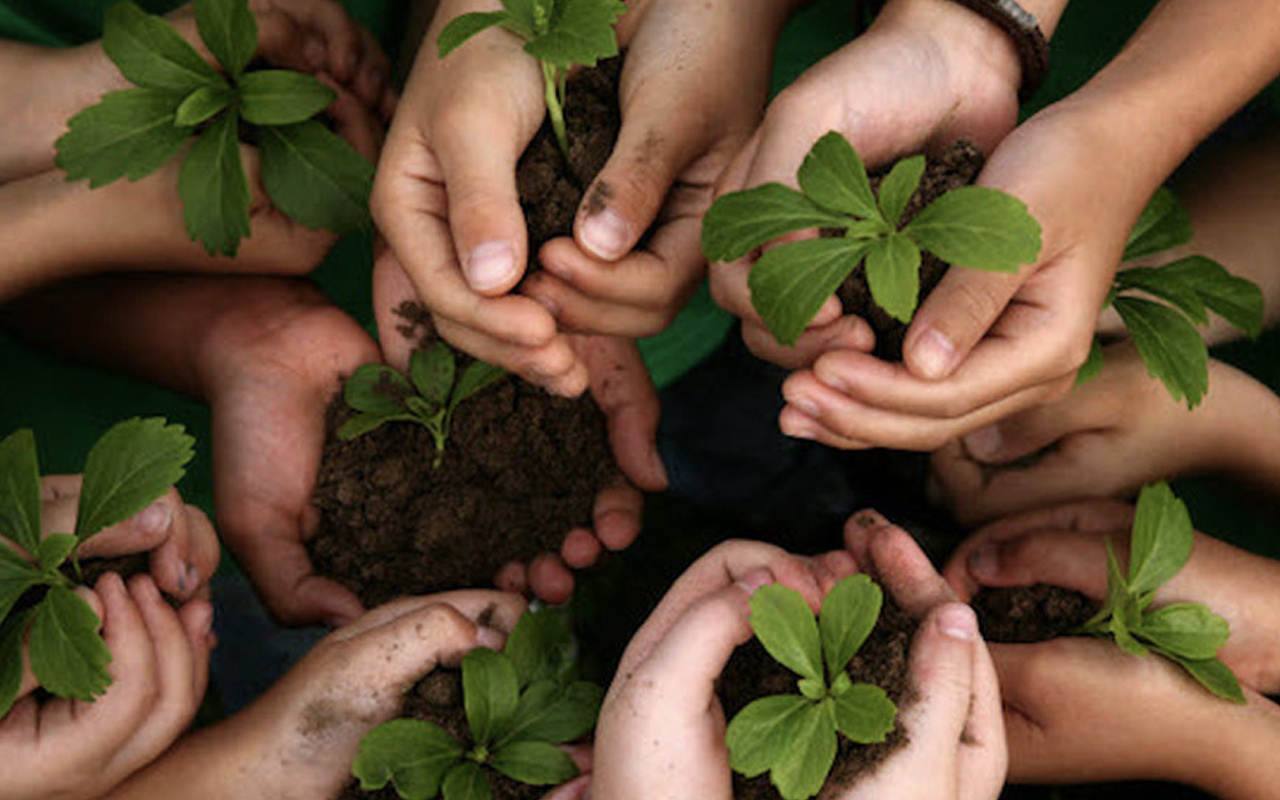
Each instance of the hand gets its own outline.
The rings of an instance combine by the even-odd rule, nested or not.
[[[943,572],[964,601],[970,599],[982,586],[1005,587],[1046,583],[1082,592],[1101,602],[1107,592],[1105,542],[1109,538],[1122,565],[1127,563],[1129,537],[1134,507],[1109,500],[1070,504],[1014,516],[985,527],[959,546]],[[1201,602],[1229,622],[1231,636],[1218,654],[1244,684],[1266,695],[1280,690],[1280,590],[1280,563],[1241,550],[1197,532],[1190,561],[1155,594],[1157,606],[1177,602]]]

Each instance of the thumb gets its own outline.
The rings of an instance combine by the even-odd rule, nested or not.
[[[1036,406],[970,433],[963,438],[964,448],[972,460],[985,464],[1006,464],[1037,453],[1069,435],[1093,428],[1095,424],[1090,419],[1090,404],[1077,394],[1071,394],[1067,400]]]
[[[952,374],[996,321],[1025,279],[1021,274],[1001,274],[961,268],[950,268],[919,310],[904,339],[903,360],[908,370],[918,377],[930,380],[941,380]]]
[[[1039,531],[1020,537],[1002,540],[989,540],[968,551],[965,562],[972,580],[979,585],[1000,587],[1025,586],[1042,583],[1079,591],[1096,598],[1103,598],[1107,592],[1106,575],[1105,536],[1074,531]],[[1117,557],[1123,559],[1127,544],[1116,540]]]
[[[575,337],[575,346],[587,367],[592,395],[607,419],[610,442],[616,459],[624,474],[636,486],[645,491],[663,491],[669,480],[657,450],[656,437],[660,411],[658,396],[638,348],[633,340],[598,336]]]
[[[912,645],[910,656],[910,671],[913,682],[922,695],[918,704],[912,708],[909,730],[913,746],[932,760],[940,755],[947,760],[933,767],[941,775],[955,775],[955,756],[963,738],[973,701],[975,673],[975,656],[979,641],[976,617],[972,609],[962,603],[950,602],[934,608],[921,624]]]

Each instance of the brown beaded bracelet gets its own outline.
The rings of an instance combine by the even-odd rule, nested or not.
[[[1021,65],[1021,82],[1019,96],[1025,101],[1043,82],[1049,70],[1049,48],[1048,43],[1039,26],[1037,18],[1014,0],[952,0],[998,25],[1013,40]]]

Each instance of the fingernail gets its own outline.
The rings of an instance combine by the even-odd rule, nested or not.
[[[748,595],[752,595],[760,588],[773,582],[774,580],[772,573],[766,568],[756,568],[746,573],[737,580],[735,584],[743,589]]]
[[[809,422],[797,421],[791,417],[785,417],[780,422],[780,430],[785,435],[794,438],[806,440],[816,440],[817,436],[817,432]]]
[[[843,393],[847,393],[849,389],[849,383],[840,375],[835,373],[829,374],[825,374],[815,370],[815,376],[823,384],[836,391]]]
[[[482,244],[473,249],[464,267],[466,278],[471,287],[478,290],[487,290],[510,281],[515,270],[514,253],[508,242],[494,241]]]
[[[506,637],[501,633],[489,627],[482,626],[477,628],[476,641],[478,646],[485,647],[494,650],[499,650],[503,647]]]
[[[944,635],[950,638],[962,641],[973,641],[977,636],[977,622],[975,613],[970,607],[957,603],[947,605],[939,611],[936,620],[939,631]]]
[[[192,564],[187,564],[184,571],[184,585],[193,589],[199,585],[200,577],[198,569]]]
[[[144,532],[152,534],[164,533],[169,528],[172,517],[172,509],[168,503],[162,499],[154,502],[134,516],[134,525]]]
[[[587,249],[598,258],[609,261],[614,261],[622,257],[628,251],[631,238],[631,225],[620,215],[608,207],[584,219],[580,233],[580,238]]]
[[[538,294],[527,294],[527,295],[545,309],[553,317],[558,316],[560,309],[559,305],[553,298]]]
[[[914,362],[926,378],[937,379],[949,374],[955,355],[955,346],[952,341],[936,329],[930,328],[919,338],[914,349]]]
[[[884,517],[876,511],[871,509],[867,509],[856,513],[853,519],[854,525],[860,529],[867,530],[879,527],[883,525],[887,522]]]
[[[806,416],[816,418],[821,416],[821,411],[816,401],[810,397],[805,395],[800,395],[788,399],[787,402],[805,414]]]
[[[1001,446],[1002,438],[998,424],[992,424],[974,431],[963,438],[964,447],[970,454],[980,460],[992,458],[997,454]]]
[[[996,546],[992,544],[984,544],[970,554],[968,561],[971,574],[981,581],[989,581],[994,579],[998,576],[999,566],[999,555]]]
[[[211,604],[207,603],[202,603],[195,613],[197,618],[196,621],[197,629],[204,638],[211,636],[214,618],[214,610]]]

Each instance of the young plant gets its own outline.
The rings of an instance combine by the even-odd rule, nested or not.
[[[860,745],[883,741],[894,726],[898,709],[881,688],[865,683],[854,684],[844,670],[877,623],[882,603],[881,589],[860,573],[841,580],[827,593],[817,621],[799,592],[777,585],[763,586],[752,595],[750,624],[758,639],[773,658],[798,675],[798,694],[773,695],[755,700],[740,711],[729,724],[726,734],[732,768],[750,779],[768,771],[774,785],[785,800],[803,800],[818,794],[833,766],[838,746],[837,732]]]
[[[276,208],[305,227],[345,234],[361,229],[369,223],[368,203],[374,167],[315,117],[333,102],[337,94],[309,75],[283,70],[246,70],[257,48],[258,27],[246,0],[195,0],[194,9],[199,35],[222,69],[216,70],[162,18],[145,13],[131,1],[115,3],[105,13],[103,45],[106,54],[135,87],[105,94],[99,103],[76,114],[68,123],[69,131],[57,141],[57,163],[70,181],[87,180],[94,189],[124,178],[135,181],[152,174],[174,158],[183,158],[178,183],[187,231],[208,253],[235,256],[241,239],[249,236],[251,193],[240,155],[241,134],[260,150],[262,186]],[[196,141],[180,155],[193,135]]]
[[[1137,350],[1150,375],[1162,381],[1174,400],[1185,400],[1189,410],[1197,405],[1208,390],[1208,354],[1206,344],[1195,326],[1208,324],[1208,311],[1212,311],[1253,339],[1262,332],[1265,302],[1260,288],[1251,282],[1231,275],[1222,265],[1204,256],[1190,255],[1160,267],[1139,267],[1120,270],[1103,308],[1114,306],[1124,323]],[[1129,237],[1123,256],[1125,261],[1158,253],[1187,243],[1192,237],[1189,215],[1167,188],[1160,188],[1147,205]],[[1095,339],[1087,361],[1078,374],[1077,385],[1094,377],[1102,368],[1102,345]],[[1135,296],[1140,291],[1165,302],[1157,302]]]
[[[1021,201],[997,190],[974,186],[959,187],[941,195],[903,227],[901,218],[925,171],[925,157],[916,155],[896,163],[880,184],[878,197],[873,193],[865,167],[851,144],[834,130],[821,137],[806,156],[797,174],[800,192],[775,182],[723,196],[714,203],[703,220],[702,251],[711,261],[736,261],[780,236],[811,229],[838,229],[839,235],[779,244],[762,253],[748,279],[753,305],[779,343],[792,346],[820,308],[859,264],[865,262],[866,278],[874,301],[895,319],[908,324],[918,304],[921,251],[927,250],[950,264],[989,271],[1016,272],[1020,265],[1034,263],[1040,251],[1040,227]]]
[[[78,575],[80,569],[73,551],[95,534],[138,513],[180,480],[193,453],[194,439],[179,425],[168,425],[163,418],[131,419],[114,425],[93,445],[85,463],[75,531],[42,536],[40,475],[34,433],[22,428],[0,441],[0,716],[7,714],[15,701],[23,673],[22,643],[28,644],[30,666],[41,687],[55,696],[91,701],[112,683],[106,668],[112,658],[98,630],[102,622],[86,602],[73,591],[74,584],[60,569],[70,559]]]
[[[569,148],[564,116],[567,74],[575,66],[594,67],[599,60],[617,55],[619,51],[614,26],[628,7],[619,0],[502,0],[503,11],[465,13],[451,21],[441,33],[438,40],[439,58],[444,58],[477,33],[498,26],[525,40],[525,51],[539,61],[543,75],[545,103],[559,147],[565,159],[569,160]]]
[[[1102,609],[1081,627],[1080,632],[1093,636],[1112,637],[1123,650],[1139,657],[1154,652],[1179,664],[1198,682],[1219,697],[1241,705],[1246,701],[1234,673],[1215,656],[1229,638],[1229,624],[1200,603],[1176,603],[1151,610],[1155,592],[1184,566],[1192,552],[1194,531],[1185,505],[1176,497],[1166,482],[1144,487],[1140,493],[1131,538],[1128,574],[1122,573],[1111,543],[1107,540],[1108,570],[1108,594]]]
[[[344,386],[344,400],[357,414],[339,428],[338,437],[344,440],[350,440],[392,421],[412,421],[423,425],[432,435],[437,450],[433,466],[438,467],[442,461],[454,411],[464,401],[492,385],[507,374],[501,369],[481,361],[472,361],[458,378],[455,355],[446,344],[437,343],[429,349],[412,353],[408,378],[393,368],[380,364],[365,364],[358,368]]]
[[[444,800],[490,800],[493,791],[486,772],[492,770],[529,785],[550,787],[576,777],[579,771],[567,754],[556,745],[577,739],[594,727],[604,693],[597,685],[575,679],[576,665],[571,656],[572,645],[565,617],[552,609],[526,613],[513,628],[502,653],[479,647],[466,655],[461,663],[465,714],[471,738],[462,742],[436,724],[425,720],[397,719],[379,726],[364,736],[352,769],[364,790],[372,791],[393,783],[399,796],[408,800],[428,800],[442,794]]]

